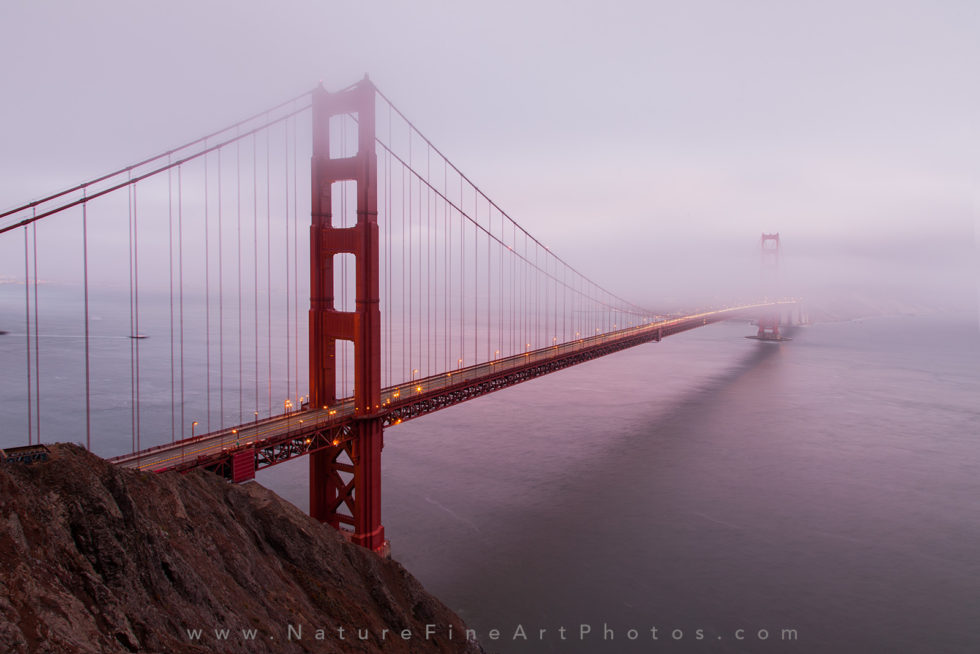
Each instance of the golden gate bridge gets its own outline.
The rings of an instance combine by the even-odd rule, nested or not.
[[[253,479],[257,470],[300,456],[309,456],[311,515],[340,529],[355,543],[380,553],[388,550],[381,518],[381,454],[385,428],[579,363],[730,318],[755,320],[761,340],[780,340],[779,324],[797,302],[767,298],[709,310],[664,316],[631,303],[587,277],[531,235],[454,165],[368,78],[336,93],[318,88],[202,138],[0,214],[0,244],[9,262],[22,246],[24,344],[21,362],[3,361],[6,377],[21,368],[27,445],[39,445],[57,408],[41,406],[52,372],[42,355],[54,339],[41,331],[45,273],[67,267],[81,273],[76,298],[84,333],[77,340],[85,405],[74,431],[55,430],[57,440],[84,431],[86,445],[121,465],[147,471],[209,469],[237,482]],[[119,349],[101,355],[90,310],[100,285],[121,285],[128,293],[128,325],[113,321],[109,329],[127,331],[129,379],[105,380],[103,358],[126,356]],[[107,421],[99,388],[127,386],[129,426]],[[778,254],[778,235],[762,234],[763,259],[771,269]],[[101,441],[129,430],[129,451]],[[160,403],[169,404],[169,421],[162,417]]]

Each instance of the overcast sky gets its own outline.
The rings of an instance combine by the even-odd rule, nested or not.
[[[980,2],[963,1],[679,2],[630,1],[356,2],[301,1],[5,0],[0,6],[1,41],[0,206],[9,207],[203,134],[322,83],[333,90],[368,75],[481,189],[539,238],[614,290],[643,294],[642,280],[655,262],[696,263],[693,277],[709,288],[714,270],[704,264],[743,247],[749,253],[762,230],[782,232],[785,251],[810,278],[819,269],[838,281],[860,269],[870,278],[899,274],[897,285],[948,287],[965,308],[976,304],[980,147]]]

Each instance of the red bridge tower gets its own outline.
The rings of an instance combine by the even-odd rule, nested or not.
[[[381,521],[381,452],[383,444],[382,422],[377,413],[380,403],[381,381],[381,341],[379,235],[377,216],[377,159],[375,147],[375,86],[366,78],[354,86],[333,94],[320,87],[313,93],[313,132],[312,185],[310,347],[310,401],[312,406],[330,406],[336,402],[337,359],[336,341],[353,341],[354,351],[354,399],[357,415],[351,440],[310,454],[310,515],[343,531],[355,543],[380,553],[388,550]],[[355,311],[338,311],[335,304],[334,277],[334,256],[347,253],[354,255],[356,272]],[[330,118],[352,114],[357,120],[357,153],[351,157],[330,157]],[[341,191],[336,182],[355,181],[357,203],[356,224],[350,227],[334,227],[332,212],[332,193]]]

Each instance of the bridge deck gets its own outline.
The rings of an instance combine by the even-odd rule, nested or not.
[[[337,445],[350,438],[350,426],[361,417],[380,418],[389,426],[549,373],[630,347],[726,319],[752,317],[761,309],[794,304],[791,300],[741,306],[669,318],[657,322],[580,339],[382,389],[381,404],[372,412],[366,407],[355,407],[353,398],[344,399],[328,407],[312,407],[155,447],[110,459],[120,465],[151,471],[184,470],[199,467],[214,469],[230,477],[233,456],[254,456],[254,469],[259,469],[324,448]]]

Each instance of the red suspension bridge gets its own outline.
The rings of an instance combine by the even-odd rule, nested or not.
[[[9,293],[0,296],[6,314],[22,311],[23,345],[2,349],[6,397],[27,410],[5,418],[12,433],[26,434],[28,445],[84,433],[86,445],[123,465],[149,471],[211,469],[236,482],[253,478],[257,470],[299,456],[310,455],[310,514],[343,530],[354,542],[379,552],[387,547],[381,520],[381,453],[385,428],[521,382],[630,347],[730,318],[756,320],[759,339],[778,340],[781,317],[794,307],[794,301],[764,300],[687,314],[660,315],[630,303],[591,280],[529,234],[445,157],[368,79],[333,94],[320,88],[190,143],[0,214],[0,245],[6,263],[20,260],[24,290],[17,310]],[[76,411],[49,400],[59,383],[85,399]],[[778,235],[763,235],[764,259],[772,263],[778,252]]]

